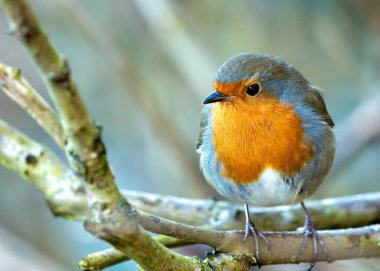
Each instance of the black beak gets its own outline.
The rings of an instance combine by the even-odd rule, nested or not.
[[[218,91],[216,91],[214,92],[207,97],[206,98],[203,102],[203,104],[207,104],[217,102],[226,100],[228,97],[222,93]]]

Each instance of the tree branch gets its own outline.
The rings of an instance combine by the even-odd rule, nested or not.
[[[172,251],[161,244],[154,239],[144,230],[140,226],[137,222],[137,212],[131,210],[131,206],[126,202],[124,202],[100,213],[97,221],[85,221],[85,228],[94,235],[112,244],[117,249],[123,252],[137,262],[142,269],[147,270],[194,270],[202,268],[211,271],[212,269],[196,257],[186,257]]]
[[[197,243],[210,245],[220,251],[235,254],[253,254],[255,250],[253,237],[244,242],[244,231],[220,231],[173,222],[140,212],[139,221],[148,230],[156,233],[163,234]],[[318,232],[323,239],[329,252],[331,251],[330,260],[337,260],[367,256],[368,257],[380,256],[380,247],[377,245],[380,237],[380,224],[367,227],[341,230],[322,231]],[[267,232],[266,235],[271,245],[271,249],[266,254],[261,253],[261,263],[266,264],[270,263],[274,264],[287,263],[292,262],[291,258],[298,262],[309,262],[313,261],[312,245],[310,243],[307,250],[299,256],[304,237],[301,232]],[[320,261],[326,261],[322,253],[318,258],[314,259]],[[261,244],[260,251],[266,250],[264,244]]]
[[[64,167],[60,160],[47,148],[29,138],[0,120],[0,164],[20,174],[22,178],[38,188],[44,194],[45,198],[54,214],[70,219],[82,221],[86,217],[88,217],[88,205],[86,193],[82,185],[72,173],[68,169]]]
[[[82,270],[101,270],[105,268],[116,264],[124,261],[128,261],[130,258],[123,253],[113,248],[89,254],[86,259],[82,259],[79,264]],[[155,238],[159,243],[169,248],[181,246],[189,244],[190,242],[183,240],[170,237],[166,236],[159,236]]]
[[[27,81],[23,78],[19,69],[13,68],[0,63],[0,89],[13,100],[33,118],[34,118],[37,122],[55,141],[61,148],[64,148],[64,141],[62,128],[55,113],[49,105],[36,90],[31,87]]]
[[[8,19],[11,32],[15,33],[21,40],[24,44],[37,65],[45,82],[50,95],[57,109],[65,137],[65,151],[72,167],[75,171],[83,180],[88,190],[97,197],[97,200],[103,203],[118,203],[122,198],[116,185],[110,168],[106,159],[105,148],[102,142],[100,133],[101,129],[95,127],[90,120],[86,109],[81,99],[76,86],[71,76],[70,70],[67,61],[58,53],[42,30],[35,15],[30,7],[25,0],[0,0],[3,6]]]
[[[223,201],[217,201],[210,199],[196,199],[184,198],[154,194],[137,191],[122,191],[123,195],[139,210],[168,219],[192,225],[208,225],[214,228],[227,230],[234,229],[243,229],[245,220],[244,211],[241,205]],[[307,203],[307,207],[313,218],[313,221],[319,229],[329,229],[349,227],[356,227],[378,223],[380,222],[380,192],[370,193],[311,201]],[[304,222],[304,215],[299,205],[293,205],[289,206],[265,207],[250,207],[251,214],[256,224],[260,229],[280,231],[295,229],[302,226]]]

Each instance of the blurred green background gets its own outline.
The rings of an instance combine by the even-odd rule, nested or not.
[[[211,92],[215,72],[227,57],[243,52],[254,52],[278,55],[294,65],[309,81],[323,89],[326,103],[337,126],[338,144],[338,164],[313,198],[332,197],[380,190],[380,144],[374,135],[370,143],[351,154],[350,147],[368,130],[380,130],[380,114],[377,123],[367,124],[365,116],[349,129],[349,117],[355,108],[380,94],[380,0],[357,1],[353,0],[341,1],[279,1],[211,1],[119,0],[65,1],[31,0],[32,4],[44,28],[55,45],[69,60],[76,81],[93,119],[104,126],[104,136],[110,160],[120,188],[197,198],[217,196],[204,181],[198,166],[198,156],[195,151],[202,99]],[[0,270],[77,270],[77,261],[88,253],[108,247],[85,232],[80,224],[54,218],[50,213],[40,193],[12,172],[0,167]],[[4,17],[0,12],[0,61],[20,68],[31,84],[47,98],[44,87],[32,62],[16,38],[8,35]],[[63,155],[35,122],[4,95],[0,92],[0,117]],[[380,260],[352,260],[328,264],[318,264],[314,270],[380,270]],[[265,267],[261,270],[305,270],[305,265]],[[133,262],[112,267],[108,270],[136,270]],[[188,253],[202,253],[193,249],[181,250]]]

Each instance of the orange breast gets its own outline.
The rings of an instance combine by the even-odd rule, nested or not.
[[[313,153],[313,146],[311,142],[305,142],[303,129],[300,117],[296,114],[290,106],[283,105],[277,100],[273,98],[257,97],[253,103],[247,103],[239,99],[235,99],[234,102],[223,102],[215,103],[212,109],[213,138],[217,160],[220,160],[223,166],[220,173],[224,177],[232,180],[237,183],[245,183],[256,181],[266,168],[270,167],[283,173],[292,176],[301,169],[305,162],[309,161]]]

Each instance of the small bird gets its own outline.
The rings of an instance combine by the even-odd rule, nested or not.
[[[310,237],[313,241],[313,254],[317,253],[319,243],[326,256],[327,251],[322,240],[318,234],[303,201],[316,190],[330,170],[334,158],[335,144],[333,130],[334,124],[327,110],[319,89],[306,80],[300,72],[280,58],[275,56],[250,53],[243,53],[227,60],[217,71],[214,87],[215,91],[203,101],[204,106],[201,116],[200,132],[197,144],[197,150],[200,154],[200,165],[207,182],[221,194],[232,201],[244,204],[246,217],[245,236],[252,235],[255,241],[257,262],[260,262],[259,245],[261,239],[269,249],[269,242],[263,233],[257,229],[249,214],[248,204],[259,206],[270,206],[294,204],[300,202],[305,215],[303,252]],[[312,262],[309,271],[316,263]]]

